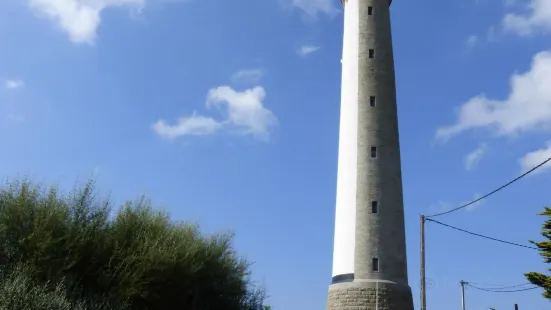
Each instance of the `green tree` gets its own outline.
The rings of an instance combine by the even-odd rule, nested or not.
[[[544,262],[548,264],[551,263],[551,208],[545,207],[545,210],[539,214],[545,216],[546,220],[542,226],[542,230],[541,234],[546,240],[539,242],[533,241],[529,241],[533,244],[536,245],[539,250],[540,254],[544,259]],[[548,299],[551,299],[551,276],[547,275],[543,273],[535,272],[530,272],[525,274],[525,275],[529,282],[544,289],[543,296]],[[551,269],[547,270],[551,271]]]
[[[8,273],[2,273],[0,281],[0,310],[103,310],[124,310],[127,306],[122,304],[115,308],[103,301],[86,302],[82,301],[72,301],[67,294],[66,289],[62,283],[53,284],[53,283],[38,284],[33,278],[32,268],[20,264]]]
[[[153,208],[150,201],[145,198],[127,202],[113,214],[111,201],[99,199],[92,181],[68,195],[63,195],[54,187],[44,190],[27,181],[10,183],[0,190],[0,269],[2,273],[2,286],[17,288],[16,292],[45,297],[39,300],[57,300],[68,304],[69,309],[120,309],[127,308],[133,310],[181,309],[200,310],[264,310],[265,293],[251,281],[250,263],[238,255],[233,247],[231,234],[203,235],[196,224],[172,221],[168,213]],[[15,307],[30,310],[66,309],[60,306],[51,308]],[[21,266],[33,272],[22,272]]]

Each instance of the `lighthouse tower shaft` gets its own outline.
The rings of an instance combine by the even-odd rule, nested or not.
[[[332,283],[329,288],[327,310],[413,310],[411,290],[408,284],[403,199],[394,66],[390,17],[390,0],[342,0],[344,7],[344,26],[342,68],[341,103],[337,192]]]

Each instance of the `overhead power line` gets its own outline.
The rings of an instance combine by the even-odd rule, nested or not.
[[[491,290],[499,290],[515,288],[524,286],[529,285],[534,285],[531,283],[524,283],[524,284],[505,286],[500,286],[492,285],[496,287],[484,287],[484,289]],[[484,286],[485,284],[481,283],[475,282],[467,282],[472,285],[473,284],[480,286],[480,285]],[[486,284],[486,285],[490,285],[488,284]]]
[[[426,218],[430,218],[439,216],[447,214],[465,208],[490,196],[496,193],[512,184],[526,176],[544,165],[550,161],[551,161],[551,158],[548,158],[548,159],[539,164],[521,175],[505,184],[485,195],[472,201],[450,210],[436,214],[428,216],[426,216]]]
[[[467,282],[465,282],[466,285],[473,288],[483,291],[497,293],[508,293],[526,291],[533,290],[538,288],[540,287],[536,286],[528,288],[512,290],[495,290],[477,287],[478,286],[474,286]]]
[[[440,225],[460,231],[469,234],[487,239],[494,241],[503,243],[507,244],[531,249],[538,250],[538,248],[520,244],[502,240],[495,238],[468,231],[451,225],[447,224],[431,219],[428,218],[427,221],[433,222]]]

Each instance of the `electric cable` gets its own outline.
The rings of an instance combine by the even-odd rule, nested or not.
[[[532,285],[532,283],[524,283],[524,284],[505,286],[499,286],[493,285],[497,287],[484,287],[484,289],[491,290],[500,290],[514,288],[520,287],[528,285]],[[488,285],[490,284],[486,284],[477,282],[466,282],[466,283],[478,285]]]
[[[466,285],[473,288],[483,291],[497,293],[506,293],[517,292],[533,290],[538,288],[540,287],[536,286],[529,288],[513,290],[494,290],[482,288],[475,286],[472,285],[467,282],[465,282]]]
[[[425,216],[425,218],[430,218],[439,216],[447,214],[467,207],[488,197],[496,193],[512,184],[526,176],[544,165],[550,161],[551,161],[551,157],[529,170],[514,179],[494,190],[487,194],[468,203],[462,205],[453,209],[432,215],[428,216]]]
[[[433,222],[437,224],[460,231],[465,233],[484,238],[498,242],[521,247],[526,248],[537,250],[538,250],[538,248],[520,244],[502,240],[495,238],[483,235],[465,230],[451,225],[447,224],[431,219],[425,219],[428,221]]]

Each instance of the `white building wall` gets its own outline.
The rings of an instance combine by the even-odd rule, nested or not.
[[[356,172],[357,158],[358,106],[358,69],[359,19],[358,0],[347,0],[344,9],[344,26],[342,64],[341,102],[337,184],[335,226],[333,264],[333,276],[354,273],[355,237],[356,188],[357,178]]]

